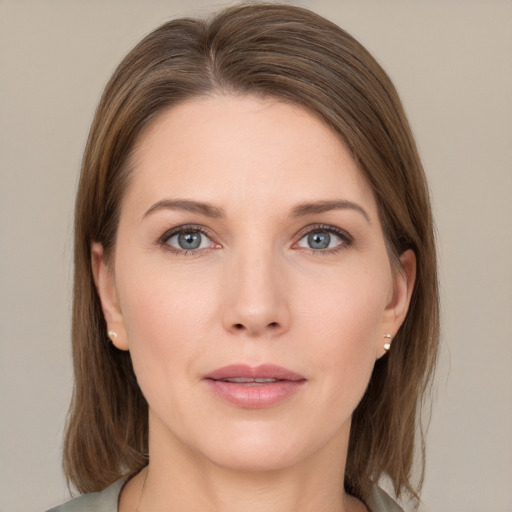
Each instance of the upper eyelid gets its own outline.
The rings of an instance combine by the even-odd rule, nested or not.
[[[332,225],[324,224],[312,224],[314,225],[309,225],[303,228],[295,235],[299,240],[308,234],[312,232],[319,231],[327,231],[349,239],[349,240],[353,240],[353,236],[346,230]]]
[[[181,233],[189,231],[194,231],[199,232],[208,237],[211,241],[214,237],[212,234],[211,230],[206,227],[201,225],[189,224],[186,224],[174,227],[167,230],[160,236],[158,240],[160,244],[164,244],[172,237]]]
[[[292,248],[303,250],[316,254],[331,255],[354,245],[354,238],[350,233],[343,229],[330,225],[317,225],[308,226],[299,232],[300,234],[296,236],[296,241],[292,244]],[[342,241],[334,247],[330,248],[316,249],[299,246],[300,241],[313,232],[328,232],[338,237]]]

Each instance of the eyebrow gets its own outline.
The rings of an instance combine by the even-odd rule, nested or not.
[[[315,214],[319,214],[333,210],[343,210],[348,209],[353,210],[361,214],[365,218],[368,223],[371,223],[368,213],[359,204],[346,200],[327,200],[301,204],[292,209],[290,215],[292,217],[300,217]]]
[[[216,207],[208,203],[182,199],[163,199],[152,205],[143,215],[143,219],[152,214],[160,210],[164,210],[168,209],[173,210],[182,210],[200,214],[208,217],[215,218],[221,217],[224,215],[222,209]]]
[[[143,215],[143,219],[152,214],[158,211],[167,209],[174,210],[182,210],[200,214],[212,218],[219,218],[224,216],[223,210],[209,203],[183,199],[163,199],[152,205]],[[346,200],[324,200],[297,205],[290,211],[290,217],[294,218],[323,213],[329,211],[350,209],[359,213],[371,224],[369,216],[365,210],[359,204]]]

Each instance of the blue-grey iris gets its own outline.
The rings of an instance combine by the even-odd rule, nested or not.
[[[310,233],[308,236],[308,244],[310,248],[315,249],[324,249],[329,247],[331,237],[329,233],[325,232],[317,232],[315,233]]]
[[[190,250],[197,249],[201,244],[201,234],[197,232],[188,232],[186,233],[182,233],[178,235],[178,243],[181,248],[185,250]]]

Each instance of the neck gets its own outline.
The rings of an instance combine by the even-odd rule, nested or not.
[[[295,464],[276,469],[252,470],[224,467],[216,464],[174,440],[163,443],[161,435],[150,427],[150,463],[147,469],[132,480],[121,497],[119,511],[124,512],[168,512],[174,510],[186,510],[190,512],[214,511],[219,512],[309,512],[357,512],[368,510],[362,503],[344,492],[343,484],[348,434],[321,448],[315,453]]]

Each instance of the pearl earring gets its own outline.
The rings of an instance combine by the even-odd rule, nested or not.
[[[391,334],[388,333],[382,336],[388,340],[383,346],[383,347],[386,352],[390,349],[391,345],[391,342],[392,338]]]
[[[116,339],[117,341],[118,335],[117,333],[118,332],[109,330],[107,333],[108,336],[111,342],[114,342]]]

